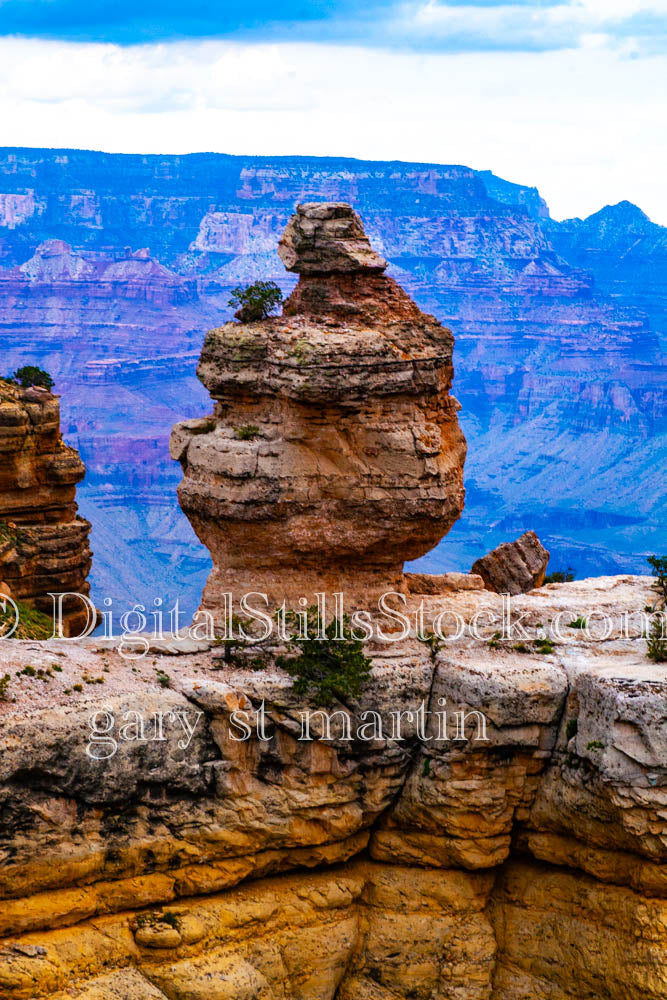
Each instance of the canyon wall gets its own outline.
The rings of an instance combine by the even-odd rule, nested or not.
[[[466,633],[430,647],[416,637],[366,644],[373,668],[360,696],[331,706],[331,730],[313,713],[309,740],[302,740],[302,713],[317,709],[312,699],[294,693],[291,680],[273,660],[254,670],[251,650],[238,649],[234,662],[225,662],[219,646],[167,657],[158,642],[142,660],[120,657],[117,643],[42,644],[29,654],[48,681],[22,674],[25,650],[13,641],[3,644],[3,669],[9,673],[8,701],[0,701],[0,997],[12,1000],[83,998],[90,1000],[415,1000],[662,1000],[667,990],[667,751],[664,722],[667,711],[667,670],[646,660],[644,640],[623,637],[623,615],[633,615],[653,599],[646,578],[616,577],[546,587],[514,599],[524,641],[496,641],[492,631],[504,614],[499,595],[468,590],[424,599],[426,628],[439,615],[460,615]],[[614,633],[602,641],[567,626],[547,651],[541,639],[558,621],[609,615]],[[358,736],[365,712],[377,712],[383,727]],[[248,721],[249,738],[241,740],[232,713]],[[404,609],[412,619],[419,601],[412,599]],[[479,639],[469,630],[484,620]],[[463,739],[456,718],[464,711]]]
[[[54,605],[49,593],[90,594],[88,578],[92,558],[89,543],[90,523],[77,514],[76,486],[84,478],[85,468],[76,450],[64,444],[60,431],[60,400],[47,391],[33,388],[23,389],[0,379],[0,580],[9,586],[10,595],[53,617]],[[80,633],[87,623],[89,613],[75,597],[67,597],[63,602],[63,630],[66,635]]]
[[[34,361],[52,371],[62,392],[65,436],[80,450],[89,472],[81,493],[84,512],[95,524],[96,592],[127,601],[174,594],[173,578],[185,581],[179,592],[194,607],[211,564],[173,499],[179,473],[166,454],[169,431],[175,420],[204,416],[209,402],[194,374],[205,332],[229,317],[229,289],[257,278],[275,279],[287,294],[295,284],[276,258],[276,246],[297,201],[348,201],[363,216],[372,245],[388,262],[388,271],[425,311],[456,331],[454,392],[463,404],[461,423],[470,445],[466,513],[437,551],[421,562],[429,570],[460,569],[502,541],[533,527],[552,552],[552,566],[588,573],[643,570],[645,553],[664,550],[665,493],[656,470],[665,459],[665,384],[662,267],[665,231],[626,206],[607,207],[598,219],[554,223],[537,191],[466,167],[301,157],[129,156],[73,151],[5,149],[0,156],[0,332],[7,367]]]

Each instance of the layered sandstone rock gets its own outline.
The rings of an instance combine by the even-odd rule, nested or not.
[[[279,250],[287,266],[302,276],[281,317],[253,323],[228,323],[207,335],[197,373],[216,402],[212,417],[176,426],[170,450],[185,470],[178,497],[196,532],[212,553],[214,568],[204,593],[204,608],[219,608],[224,592],[263,592],[274,602],[343,589],[351,600],[365,602],[387,589],[403,588],[402,564],[435,546],[461,513],[464,493],[462,482],[465,442],[457,421],[458,402],[451,396],[453,336],[432,317],[423,314],[397,284],[383,273],[385,262],[371,249],[358,216],[345,204],[301,205],[285,233]]]
[[[212,1000],[218,998],[333,1000],[582,1000],[659,1000],[667,988],[667,826],[665,821],[667,670],[646,660],[644,639],[623,637],[624,615],[638,613],[652,592],[646,578],[606,578],[543,588],[516,600],[524,641],[484,639],[504,613],[500,595],[473,589],[425,597],[426,627],[438,614],[459,615],[465,632],[434,649],[412,636],[399,642],[370,644],[373,672],[359,699],[337,709],[330,733],[314,718],[311,741],[300,740],[302,712],[314,709],[275,663],[260,672],[232,663],[220,668],[216,650],[130,662],[112,645],[101,654],[93,643],[63,649],[52,641],[30,652],[36,669],[58,660],[62,669],[45,685],[20,673],[26,658],[21,643],[7,642],[3,654],[14,704],[0,702],[0,998],[111,1000]],[[111,734],[118,739],[122,715],[130,706],[147,720],[146,741],[120,741],[115,755],[96,761],[86,754],[92,712],[115,715]],[[608,614],[615,634],[599,643],[572,629],[543,653],[537,639],[574,615],[592,620]],[[363,712],[402,713],[401,739],[388,728],[374,740],[346,739],[345,717],[355,733]],[[169,715],[204,713],[187,748],[179,745],[184,729],[165,721],[164,740],[154,739],[150,721],[158,710]],[[267,716],[243,742],[232,739],[232,713],[243,709],[251,720],[263,702]],[[423,701],[432,713],[443,709],[449,720],[442,740],[433,714],[424,730],[411,712]],[[466,712],[467,742],[456,739],[456,712]],[[105,678],[104,695],[94,683],[73,694],[76,681]],[[477,711],[486,716],[486,740],[478,740]]]
[[[78,515],[75,498],[76,486],[85,476],[85,468],[76,450],[65,445],[60,434],[60,406],[58,398],[43,390],[22,389],[0,380],[0,577],[9,587],[11,595],[51,615],[54,607],[49,593],[89,594],[87,578],[91,564],[89,541],[90,523]],[[88,614],[79,599],[69,598],[64,603],[64,634],[77,634],[86,623]]]
[[[473,563],[471,574],[481,576],[487,589],[503,594],[516,595],[527,592],[543,584],[550,553],[541,544],[535,532],[527,531],[512,543],[503,543],[493,550]]]

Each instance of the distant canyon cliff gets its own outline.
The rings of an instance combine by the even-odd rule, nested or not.
[[[459,418],[469,444],[464,515],[441,546],[418,563],[430,572],[469,568],[476,557],[527,528],[536,528],[552,553],[551,569],[572,565],[579,575],[644,570],[646,553],[666,549],[665,483],[667,387],[667,232],[626,201],[585,219],[554,223],[539,192],[466,167],[303,157],[133,156],[64,150],[4,149],[0,151],[0,338],[3,374],[31,362],[50,370],[62,399],[63,436],[80,451],[89,472],[79,491],[82,511],[93,523],[93,594],[121,601],[180,596],[189,607],[197,605],[210,563],[178,507],[176,487],[181,471],[168,456],[169,429],[177,419],[201,417],[208,409],[207,394],[194,375],[205,332],[230,317],[230,288],[259,279],[276,280],[287,294],[295,284],[275,255],[279,238],[298,201],[346,201],[361,214],[373,246],[389,263],[388,270],[426,312],[432,313],[455,334],[453,392],[463,405]]]

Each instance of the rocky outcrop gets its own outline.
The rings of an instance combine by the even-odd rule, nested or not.
[[[489,553],[474,562],[470,572],[481,577],[486,588],[497,593],[515,595],[527,592],[543,584],[550,554],[541,544],[535,532],[527,531],[512,543],[503,543]]]
[[[471,449],[466,468],[466,530],[450,532],[443,547],[418,568],[424,573],[469,566],[478,555],[531,527],[551,550],[554,569],[575,568],[579,576],[645,571],[644,553],[664,550],[665,498],[654,469],[664,461],[665,365],[656,334],[665,329],[665,229],[642,221],[639,210],[610,209],[584,222],[553,223],[537,191],[464,166],[305,157],[238,157],[215,154],[135,156],[69,150],[7,149],[0,151],[0,337],[5,354],[4,373],[22,364],[28,339],[35,362],[51,370],[63,395],[63,425],[89,471],[79,494],[83,512],[96,524],[94,585],[98,592],[133,604],[139,595],[159,593],[194,609],[211,564],[177,505],[175,490],[181,471],[168,459],[168,432],[175,421],[204,415],[209,397],[194,375],[205,332],[222,321],[232,287],[259,279],[275,280],[288,295],[297,276],[285,271],[275,250],[295,204],[316,199],[352,203],[391,274],[420,306],[456,331],[456,395],[464,406],[459,419]]]
[[[392,587],[403,589],[402,564],[431,549],[461,514],[464,494],[462,482],[465,442],[457,421],[458,403],[451,395],[453,336],[431,316],[424,315],[395,281],[382,273],[386,263],[372,250],[357,216],[347,204],[302,204],[280,243],[283,260],[302,276],[280,317],[252,323],[228,323],[207,335],[197,373],[216,402],[212,417],[179,424],[172,433],[171,452],[184,468],[178,499],[215,564],[203,597],[206,609],[221,608],[224,593],[266,593],[272,603],[343,589],[352,601],[367,602]]]
[[[58,398],[43,390],[19,388],[0,379],[0,579],[7,584],[13,597],[52,615],[54,603],[48,593],[89,594],[88,578],[92,559],[88,538],[91,527],[89,522],[77,515],[76,486],[85,476],[85,468],[76,450],[64,444],[60,431],[60,406]],[[67,598],[63,605],[65,634],[78,634],[86,623],[88,613],[77,598]]]
[[[336,705],[330,734],[314,716],[311,741],[301,739],[301,712],[315,709],[275,663],[258,672],[233,663],[221,667],[216,650],[132,662],[99,641],[63,649],[52,641],[30,651],[34,668],[46,671],[56,658],[61,668],[46,684],[21,672],[26,658],[20,643],[6,642],[3,652],[10,702],[0,702],[0,997],[13,1000],[84,997],[88,1000],[209,1000],[213,997],[322,1000],[536,1000],[663,1000],[667,986],[667,828],[665,823],[667,670],[646,660],[643,638],[624,638],[624,616],[641,610],[652,593],[645,578],[602,579],[550,586],[515,600],[525,640],[486,641],[503,613],[500,595],[468,589],[426,599],[425,627],[440,615],[461,617],[465,632],[434,648],[411,636],[399,643],[371,643],[372,673],[358,700]],[[596,643],[576,629],[560,640],[555,633],[564,613],[592,620],[606,613],[617,626],[613,636]],[[376,739],[346,739],[345,719],[356,734],[362,711],[376,711],[387,727]],[[252,723],[264,703],[264,725],[252,724],[248,740],[233,740],[232,713],[241,710]],[[145,721],[144,740],[119,735],[130,705]],[[172,720],[186,714],[193,727],[197,711],[203,714],[185,748],[185,729]],[[409,716],[423,701],[430,712],[448,712],[444,731],[437,716]],[[468,740],[456,739],[457,712],[465,711]],[[155,712],[164,713],[163,739],[155,739]],[[92,716],[98,721],[95,754],[89,757]],[[486,740],[479,740],[477,711],[487,717]],[[401,734],[391,730],[392,712],[403,712]],[[550,653],[538,641],[544,633],[554,636]],[[112,737],[118,751],[102,758]]]

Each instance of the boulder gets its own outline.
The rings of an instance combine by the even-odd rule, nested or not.
[[[514,595],[525,593],[543,584],[550,553],[541,544],[535,532],[527,531],[512,543],[503,543],[483,557],[475,561],[470,572],[482,577],[486,589],[500,593]]]
[[[388,263],[373,250],[365,233],[361,220],[349,204],[341,203],[314,203],[299,204],[284,232],[279,244],[278,252],[287,270],[303,274],[320,274],[353,272],[361,270],[383,272]]]

